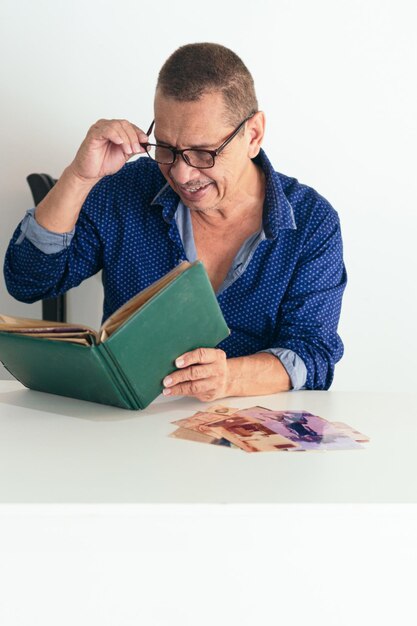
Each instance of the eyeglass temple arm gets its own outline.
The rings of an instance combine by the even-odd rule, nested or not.
[[[147,132],[146,133],[147,136],[149,137],[152,131],[154,124],[154,120],[153,120]],[[141,146],[146,146],[147,144],[147,142],[139,142]]]
[[[153,121],[155,120],[153,120],[147,132],[146,133],[147,137],[148,135],[148,138],[151,133],[155,122]]]
[[[218,156],[225,147],[231,142],[241,129],[247,121],[253,117],[255,115],[256,111],[255,111],[245,118],[232,134],[230,137],[228,137],[222,145],[214,151],[207,151],[210,152],[215,156]]]

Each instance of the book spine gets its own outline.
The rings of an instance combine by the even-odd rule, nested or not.
[[[104,342],[97,345],[99,354],[103,357],[103,360],[107,367],[107,369],[120,390],[120,392],[127,400],[132,409],[143,409],[143,405],[140,399],[130,385],[121,368],[119,367],[110,350],[108,351]]]

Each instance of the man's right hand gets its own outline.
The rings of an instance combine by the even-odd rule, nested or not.
[[[85,138],[69,168],[73,174],[83,181],[96,183],[104,176],[113,174],[120,170],[127,160],[135,154],[144,153],[145,149],[140,146],[140,142],[148,142],[148,137],[139,127],[124,119],[115,119],[111,120],[101,119],[90,127]]]
[[[36,208],[35,219],[42,226],[48,230],[58,233],[70,232],[76,223],[81,208],[90,191],[101,178],[118,172],[129,158],[135,154],[142,153],[146,150],[140,146],[138,142],[146,142],[148,137],[141,129],[126,120],[110,120],[100,119],[90,128],[73,161],[64,171],[58,181]]]

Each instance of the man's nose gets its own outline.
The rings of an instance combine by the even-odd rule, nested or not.
[[[186,163],[181,155],[177,155],[176,161],[174,163],[171,167],[170,172],[172,176],[178,184],[184,185],[190,182],[193,178],[196,179],[198,178],[198,170],[192,167]]]

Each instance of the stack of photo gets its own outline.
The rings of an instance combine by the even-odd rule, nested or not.
[[[179,427],[169,437],[241,449],[248,452],[279,451],[294,452],[360,449],[365,447],[361,444],[368,442],[369,438],[347,424],[340,422],[332,422],[304,410],[293,411],[273,410],[259,406],[243,409],[218,405],[209,407],[206,411],[200,411],[189,417],[171,422]]]

